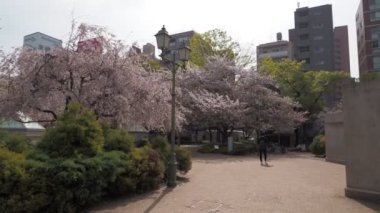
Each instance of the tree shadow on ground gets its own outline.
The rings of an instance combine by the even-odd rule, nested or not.
[[[143,211],[141,212],[147,213],[152,212],[158,203],[168,194],[173,190],[173,188],[167,187],[163,184],[161,187],[155,190],[141,194],[133,194],[116,198],[108,198],[95,206],[94,207],[89,209],[88,212],[103,211],[111,211],[121,207],[125,207],[136,202],[143,200],[152,200],[152,203]],[[177,184],[179,185],[183,183],[187,183],[191,180],[189,178],[181,176],[177,176]]]
[[[258,159],[258,153],[252,153],[244,155],[232,155],[217,153],[201,153],[193,150],[192,154],[192,158],[194,161],[198,161],[206,163],[216,163],[235,162],[239,162],[249,160],[254,160]],[[268,158],[269,160],[290,159],[308,159],[319,160],[324,161],[324,158],[318,158],[314,157],[311,153],[305,152],[288,152],[283,154],[277,153],[268,153]]]

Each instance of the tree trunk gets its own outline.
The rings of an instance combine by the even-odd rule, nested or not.
[[[225,145],[228,143],[228,138],[230,134],[229,135],[228,130],[223,130],[219,133],[221,133],[222,144]]]
[[[212,137],[212,130],[210,129],[208,130],[209,134],[209,140],[211,144],[213,142]]]

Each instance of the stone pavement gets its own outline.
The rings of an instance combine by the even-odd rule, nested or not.
[[[243,156],[230,156],[214,154],[203,154],[195,153],[193,157],[193,169],[181,178],[178,186],[172,189],[163,187],[156,191],[140,195],[105,202],[94,208],[90,212],[129,213],[138,213],[205,212],[248,212],[293,212],[348,212],[353,213],[380,212],[380,204],[361,202],[344,197],[345,179],[345,166],[331,163],[304,153],[290,153],[283,155],[269,155],[269,167],[261,166],[257,155]]]

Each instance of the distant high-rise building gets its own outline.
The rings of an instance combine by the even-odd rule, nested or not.
[[[258,45],[257,48],[257,66],[259,66],[260,62],[263,58],[271,58],[276,61],[287,58],[291,59],[292,57],[292,49],[290,41],[282,40],[282,35],[281,33],[277,33],[277,41]]]
[[[143,45],[143,52],[142,50],[143,54],[144,54],[153,59],[155,58],[155,47],[154,45],[150,43],[145,43],[147,44]]]
[[[62,46],[62,41],[60,40],[45,34],[39,32],[35,32],[37,33],[34,33],[24,36],[23,47],[32,48],[30,49],[38,50],[49,51],[53,49],[58,47],[61,48]]]
[[[357,38],[358,51],[359,63],[359,71],[360,75],[366,74],[372,72],[380,72],[380,0],[361,0],[356,16]]]
[[[295,28],[290,30],[289,31],[289,40],[292,44],[293,48],[293,58],[300,61],[305,61],[304,70],[334,70],[335,66],[334,59],[334,35],[333,26],[332,5],[321,5],[323,6],[311,7],[313,8],[305,7],[296,9],[294,14],[295,24]]]
[[[350,68],[349,47],[348,32],[348,28],[349,27],[345,26],[334,27],[334,52],[335,70],[338,71],[344,71],[350,73]]]

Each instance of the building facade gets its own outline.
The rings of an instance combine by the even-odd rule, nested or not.
[[[62,46],[62,41],[60,40],[45,34],[39,32],[35,32],[37,33],[34,33],[24,36],[23,47],[34,49],[34,50],[49,51],[55,48],[61,48]]]
[[[155,59],[155,47],[154,45],[150,43],[145,43],[147,44],[143,45],[143,54],[147,55],[150,58]]]
[[[276,61],[279,61],[287,58],[292,59],[292,55],[293,55],[292,51],[292,47],[290,42],[285,40],[282,40],[282,35],[281,33],[277,33],[277,41],[258,45],[256,50],[257,54],[257,67],[259,67],[260,63],[261,60],[265,58],[271,58]]]
[[[169,48],[166,54],[171,55],[167,57],[170,57],[174,55],[176,61],[178,61],[179,60],[178,51],[179,48],[187,45],[188,46],[189,46],[191,38],[195,35],[196,32],[194,31],[187,31],[185,32],[179,33],[170,35],[171,38],[169,44]]]
[[[189,45],[189,43],[192,37],[194,36],[195,32],[196,31],[187,31],[185,32],[179,33],[170,35],[171,39],[170,40],[169,46],[169,50],[177,50],[184,45]]]
[[[380,72],[380,0],[361,0],[356,16],[357,38],[358,51],[359,65],[359,71],[360,75],[361,75],[373,72]]]
[[[334,64],[336,72],[337,71],[342,71],[350,73],[350,68],[349,47],[348,32],[348,28],[349,27],[345,26],[334,27],[334,60],[335,64]]]
[[[289,31],[289,40],[293,45],[293,58],[300,61],[305,61],[304,70],[326,70],[333,71],[335,67],[334,56],[334,33],[333,26],[332,5],[324,5],[311,8],[307,7],[299,8],[294,12],[295,28],[290,30]]]

